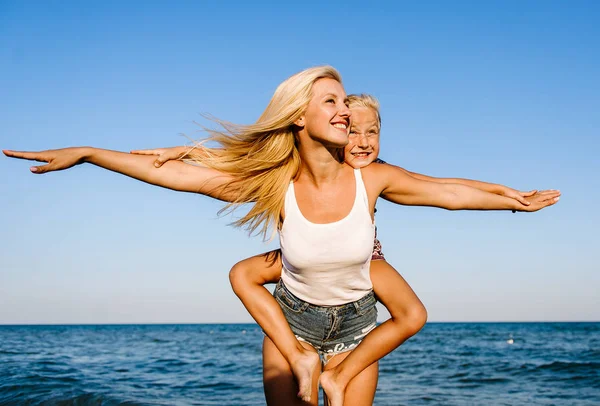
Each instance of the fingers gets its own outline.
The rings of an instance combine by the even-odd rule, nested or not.
[[[181,151],[179,149],[175,148],[170,148],[172,149],[165,150],[165,152],[159,155],[157,159],[155,160],[154,165],[156,168],[160,167],[165,163],[170,160],[177,160],[186,155],[188,153],[185,150]]]
[[[534,195],[539,191],[535,190],[530,190],[532,191],[525,192],[521,191],[519,192],[522,197],[529,197]]]
[[[51,171],[50,165],[43,165],[39,166],[34,166],[30,167],[30,171],[35,174],[42,174]]]
[[[166,151],[163,149],[144,149],[142,150],[134,150],[130,151],[131,154],[146,155],[160,155],[164,153]]]
[[[540,195],[545,194],[552,194],[552,193],[556,194],[560,194],[560,191],[555,189],[549,189],[547,190],[536,191],[538,192],[536,193]]]
[[[544,190],[546,191],[538,192],[537,195],[538,195],[545,198],[561,196],[561,192],[558,190]]]
[[[529,198],[530,201],[534,199],[546,199],[552,197],[560,196],[561,192],[557,190],[542,190],[544,191],[539,191],[534,195]]]
[[[527,209],[524,210],[528,211],[537,211],[549,206],[551,206],[555,204],[560,200],[560,196],[555,196],[551,197],[547,197],[536,202]]]
[[[558,197],[551,198],[543,201],[543,203],[546,204],[542,207],[547,207],[555,204],[560,200],[560,196],[556,196]]]
[[[522,195],[518,195],[514,198],[518,201],[525,206],[529,206],[530,204],[530,202],[525,199]]]
[[[42,156],[40,152],[13,151],[11,150],[3,150],[3,153],[8,157],[20,159],[33,160],[43,162],[48,162],[49,158]]]
[[[560,196],[560,194],[553,193],[551,194],[547,194],[540,195],[539,193],[532,201],[535,200],[536,203],[542,203],[555,202],[559,200]]]
[[[546,190],[544,191],[540,191],[538,192],[530,198],[530,205],[522,207],[521,209],[513,209],[512,212],[514,213],[518,211],[534,212],[555,204],[560,200],[561,195],[560,191],[556,190]]]
[[[158,156],[154,162],[154,166],[157,168],[161,167],[164,163],[170,160],[175,160],[179,159],[187,154],[189,148],[183,147],[173,147],[169,148],[148,149],[138,150],[131,150],[130,153],[133,154],[144,155],[153,156],[151,155]]]
[[[136,150],[132,150],[131,149],[130,154],[144,155],[149,156],[154,156],[158,155],[158,157],[154,162],[154,166],[158,168],[168,160],[163,158],[164,155],[167,150],[163,148],[158,148],[160,149],[150,149]]]
[[[560,200],[560,196],[556,196],[552,197],[547,197],[539,201],[542,203],[547,204],[553,204],[559,201]]]
[[[156,160],[155,159],[154,166],[157,168],[161,167],[163,164],[169,160],[171,159],[167,157],[166,154],[162,154],[161,156],[160,154]]]

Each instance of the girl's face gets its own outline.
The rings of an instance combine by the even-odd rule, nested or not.
[[[380,147],[379,143],[380,127],[377,113],[373,109],[366,107],[352,108],[352,123],[349,135],[349,141],[345,148],[345,161],[355,169],[365,167],[377,159]]]
[[[313,95],[302,118],[296,123],[304,128],[310,138],[323,144],[329,147],[340,148],[346,146],[348,142],[348,132],[350,125],[350,111],[347,105],[347,98],[342,84],[333,79],[323,78],[315,82],[312,89]]]

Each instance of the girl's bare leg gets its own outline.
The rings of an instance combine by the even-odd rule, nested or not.
[[[313,372],[316,367],[320,368],[320,358],[316,352],[308,350],[297,340],[288,323],[278,303],[272,295],[263,285],[269,283],[275,283],[280,279],[282,266],[280,250],[270,252],[252,257],[238,263],[230,270],[230,281],[233,289],[251,315],[270,339],[271,344],[275,345],[280,354],[287,363],[297,382],[296,396],[307,401],[311,401],[311,394],[317,389],[313,383]],[[264,377],[266,386],[266,377]]]
[[[377,299],[390,311],[391,318],[371,331],[356,348],[347,355],[344,360],[334,367],[323,372],[320,378],[320,382],[332,406],[346,406],[354,403],[353,399],[348,396],[346,402],[344,396],[354,378],[372,364],[382,358],[420,330],[425,324],[427,317],[425,308],[409,285],[395,269],[385,261],[379,260],[371,262],[371,277]]]

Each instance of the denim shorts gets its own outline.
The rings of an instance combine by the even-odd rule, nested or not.
[[[376,327],[377,315],[376,300],[373,291],[356,301],[336,306],[317,306],[304,301],[293,295],[280,280],[275,288],[274,296],[281,307],[290,326],[299,341],[303,341],[315,348],[325,362],[335,355],[354,349],[370,331]]]

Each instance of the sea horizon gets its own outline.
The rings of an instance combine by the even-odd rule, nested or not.
[[[76,322],[74,323],[0,323],[0,327],[17,326],[84,326],[88,325],[93,326],[125,326],[148,325],[166,326],[175,325],[259,325],[254,322],[116,322],[112,323]],[[561,320],[545,321],[539,321],[534,320],[530,321],[427,321],[427,324],[537,324],[576,323],[600,323],[600,320],[573,320],[565,321]],[[386,320],[378,321],[379,325]]]

